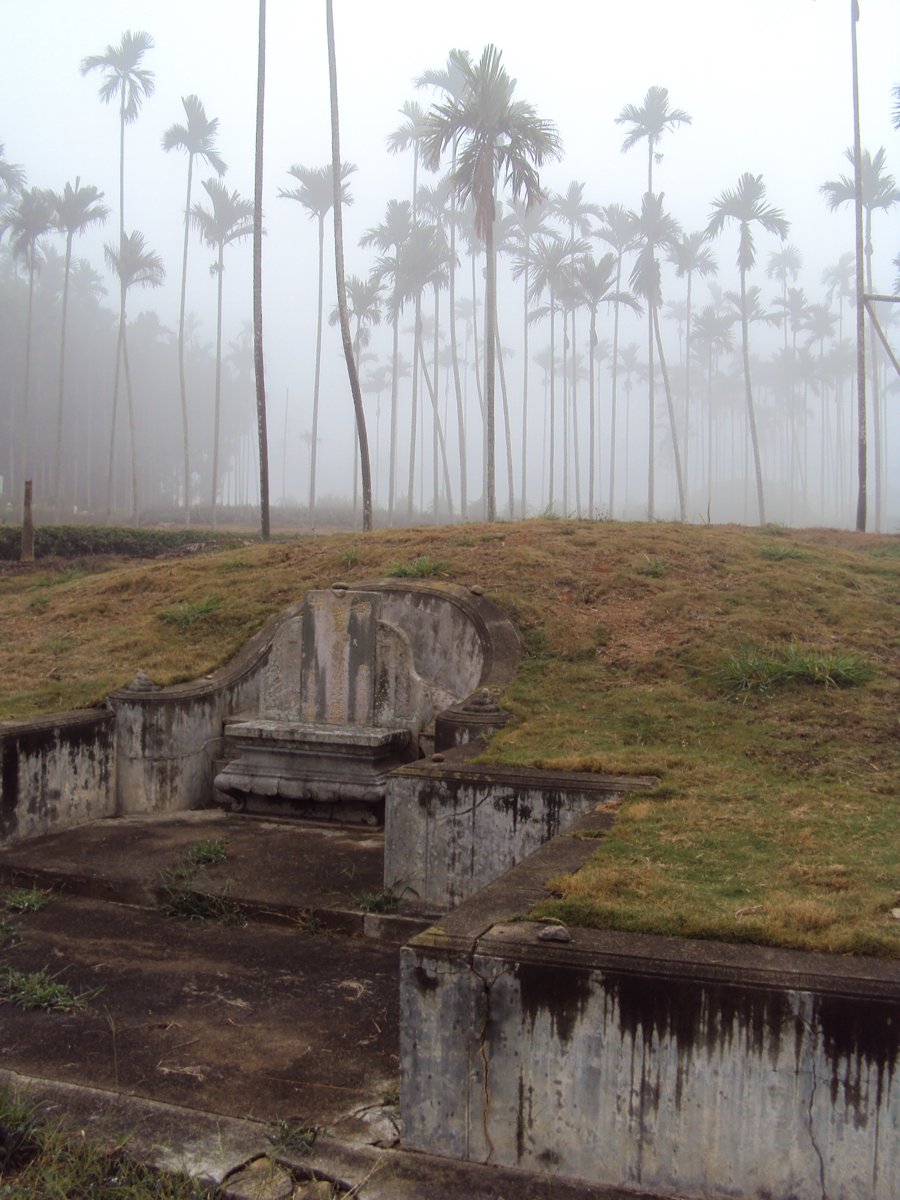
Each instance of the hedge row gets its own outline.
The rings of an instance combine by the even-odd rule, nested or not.
[[[67,558],[104,554],[132,557],[150,557],[173,552],[233,545],[248,539],[236,538],[233,534],[215,533],[208,530],[139,528],[83,526],[38,526],[34,536],[36,558],[54,557]],[[0,526],[0,561],[18,561],[21,549],[21,526]]]

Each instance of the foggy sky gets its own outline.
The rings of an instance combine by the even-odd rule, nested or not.
[[[819,300],[821,270],[852,247],[852,213],[827,213],[817,188],[850,168],[842,153],[851,142],[848,0],[691,0],[679,6],[660,0],[536,3],[525,0],[461,0],[440,8],[406,0],[335,0],[343,157],[359,167],[350,184],[356,202],[344,215],[347,270],[367,274],[373,258],[355,245],[361,232],[379,221],[389,198],[409,199],[412,155],[387,155],[384,137],[402,121],[398,109],[409,98],[428,106],[433,94],[413,89],[412,79],[428,67],[442,67],[453,46],[478,56],[486,42],[496,43],[521,97],[558,124],[566,156],[541,174],[545,188],[563,190],[573,178],[585,182],[588,200],[638,207],[647,176],[644,144],[622,155],[623,129],[613,121],[625,103],[640,103],[651,84],[668,87],[671,104],[690,112],[694,123],[665,136],[653,183],[686,231],[705,227],[712,199],[747,171],[764,176],[769,201],[783,209],[805,263],[798,285]],[[144,64],[156,74],[156,91],[127,133],[126,224],[162,254],[168,273],[166,292],[133,298],[129,313],[155,306],[166,324],[176,328],[186,157],[160,150],[163,130],[184,118],[180,98],[193,91],[220,121],[219,148],[230,168],[224,183],[251,197],[256,78],[256,4],[200,0],[37,0],[5,6],[0,51],[0,137],[8,159],[26,167],[29,185],[59,188],[76,176],[103,189],[112,214],[107,228],[78,241],[77,252],[102,271],[102,242],[113,239],[117,221],[118,112],[98,101],[99,72],[80,77],[80,59],[119,41],[125,29],[146,30],[156,41]],[[291,163],[319,166],[331,158],[323,3],[269,0],[264,260],[267,380],[271,404],[272,463],[280,462],[281,411],[286,388],[291,392],[290,445],[307,426],[315,311],[315,227],[296,204],[276,198]],[[888,169],[900,177],[900,136],[890,125],[891,88],[900,82],[900,4],[895,0],[862,0],[859,36],[863,146],[888,149]],[[187,307],[203,319],[205,341],[215,332],[215,285],[208,272],[210,253],[193,240]],[[229,252],[226,324],[232,332],[250,313],[248,245]],[[888,264],[900,247],[900,217],[896,209],[876,226],[879,284],[889,291],[895,274]],[[325,403],[322,477],[347,456],[333,425],[348,429],[351,418]],[[344,389],[336,331],[326,332],[324,388]],[[735,286],[736,237],[726,234],[715,246],[724,287]],[[774,293],[763,264],[777,242],[761,239],[754,281]],[[334,303],[333,280],[327,280],[326,304]]]

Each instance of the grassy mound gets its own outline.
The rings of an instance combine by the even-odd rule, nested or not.
[[[0,690],[0,719],[94,704],[141,669],[162,685],[200,676],[229,659],[250,634],[312,586],[406,576],[479,584],[517,621],[529,653],[505,699],[515,718],[493,741],[485,758],[498,763],[659,776],[659,791],[623,802],[615,828],[578,875],[553,881],[554,897],[541,911],[573,923],[856,953],[900,953],[896,829],[900,777],[898,612],[900,547],[896,538],[838,533],[555,521],[302,538],[89,573],[67,566],[0,573],[0,629],[7,655]]]

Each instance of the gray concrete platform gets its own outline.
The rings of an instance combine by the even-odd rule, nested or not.
[[[520,1200],[545,1198],[550,1181],[525,1174],[404,1152],[399,1135],[398,944],[424,924],[424,914],[364,914],[357,902],[362,892],[380,892],[383,855],[380,832],[356,828],[321,828],[206,810],[176,817],[108,820],[0,849],[0,902],[14,883],[51,888],[51,901],[42,911],[9,916],[17,937],[0,950],[0,966],[47,973],[86,997],[85,1008],[69,1013],[28,1011],[0,1002],[0,1076],[44,1103],[47,1113],[111,1139],[127,1137],[133,1152],[163,1167],[185,1167],[217,1184],[257,1156],[275,1152],[267,1139],[273,1122],[292,1120],[319,1130],[311,1156],[284,1161],[298,1179],[315,1172],[365,1200],[425,1200],[429,1197]],[[228,860],[197,871],[190,885],[202,893],[228,896],[244,908],[250,918],[244,926],[166,917],[159,906],[162,877],[197,841],[224,840]],[[554,1178],[553,1200],[620,1197],[626,1194]]]

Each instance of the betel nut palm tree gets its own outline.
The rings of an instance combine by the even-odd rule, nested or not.
[[[196,95],[192,94],[182,98],[186,119],[184,124],[175,123],[166,130],[161,141],[164,151],[183,150],[188,157],[186,198],[184,212],[184,231],[179,313],[178,348],[180,397],[181,397],[185,520],[189,523],[190,507],[190,467],[188,409],[185,370],[185,325],[186,293],[193,171],[195,159],[201,158],[221,177],[227,169],[215,145],[219,122],[217,118],[209,119],[202,103]]]
[[[61,486],[61,450],[63,437],[65,366],[68,299],[74,238],[94,225],[103,224],[108,217],[108,208],[101,203],[104,194],[92,185],[81,186],[80,177],[76,177],[75,186],[67,182],[62,193],[51,193],[55,228],[65,236],[66,242],[60,340],[58,392],[54,462],[54,520],[59,521]]]
[[[220,430],[224,255],[225,247],[253,234],[253,202],[240,197],[237,191],[230,192],[219,179],[211,178],[202,183],[211,203],[210,210],[194,203],[191,212],[192,224],[206,244],[216,250],[218,256],[210,269],[217,276],[217,312],[213,447],[211,489],[211,508],[213,529],[216,524]]]
[[[449,180],[461,202],[473,201],[476,233],[486,247],[485,330],[485,389],[487,452],[487,516],[490,521],[497,519],[494,471],[494,410],[496,319],[496,261],[493,238],[498,183],[506,186],[514,197],[523,196],[529,206],[543,197],[537,168],[561,154],[561,142],[554,123],[538,117],[533,105],[513,99],[516,83],[503,68],[500,51],[493,45],[486,46],[478,63],[464,66],[466,84],[462,99],[449,98],[432,106],[426,118],[422,160],[431,169],[437,169],[447,148],[456,145],[458,160]]]
[[[734,189],[726,189],[714,202],[707,230],[709,237],[718,236],[728,224],[733,223],[739,227],[739,242],[737,260],[740,277],[740,310],[745,398],[755,469],[759,524],[765,525],[765,505],[758,433],[752,391],[749,352],[749,314],[746,276],[756,263],[756,250],[753,232],[755,226],[784,240],[790,226],[781,210],[767,203],[763,176],[744,172]]]
[[[622,153],[626,152],[646,138],[648,149],[648,176],[647,191],[652,193],[653,165],[660,157],[656,148],[663,134],[674,129],[677,125],[690,124],[692,119],[684,110],[669,108],[667,88],[652,85],[648,90],[642,104],[638,106],[631,104],[626,105],[615,119],[616,123],[631,125],[622,145]]]
[[[128,292],[135,287],[160,287],[164,281],[165,275],[161,257],[146,247],[143,235],[136,230],[120,240],[119,247],[107,243],[104,248],[107,264],[110,270],[118,279],[120,291],[120,315],[113,394],[107,490],[107,520],[111,518],[113,502],[114,458],[119,372],[120,360],[124,367],[129,420],[132,487],[132,520],[137,521],[139,507],[135,417],[127,345],[127,331],[126,310]]]
[[[257,76],[257,93],[255,135],[254,176],[253,279],[253,350],[257,419],[259,469],[260,535],[264,542],[270,539],[269,475],[262,308],[262,258],[263,214],[262,201],[264,154],[264,112],[266,65],[266,0],[259,0],[258,19]]]
[[[322,167],[312,168],[296,164],[290,167],[288,173],[300,183],[298,187],[289,189],[279,188],[279,197],[294,200],[304,208],[309,219],[317,221],[318,239],[318,275],[315,360],[314,369],[309,490],[308,497],[309,521],[314,528],[316,507],[316,480],[323,317],[324,255],[325,218],[334,205],[333,171],[330,163]],[[353,203],[346,180],[356,169],[353,164],[344,163],[340,170],[340,194],[344,204]]]

